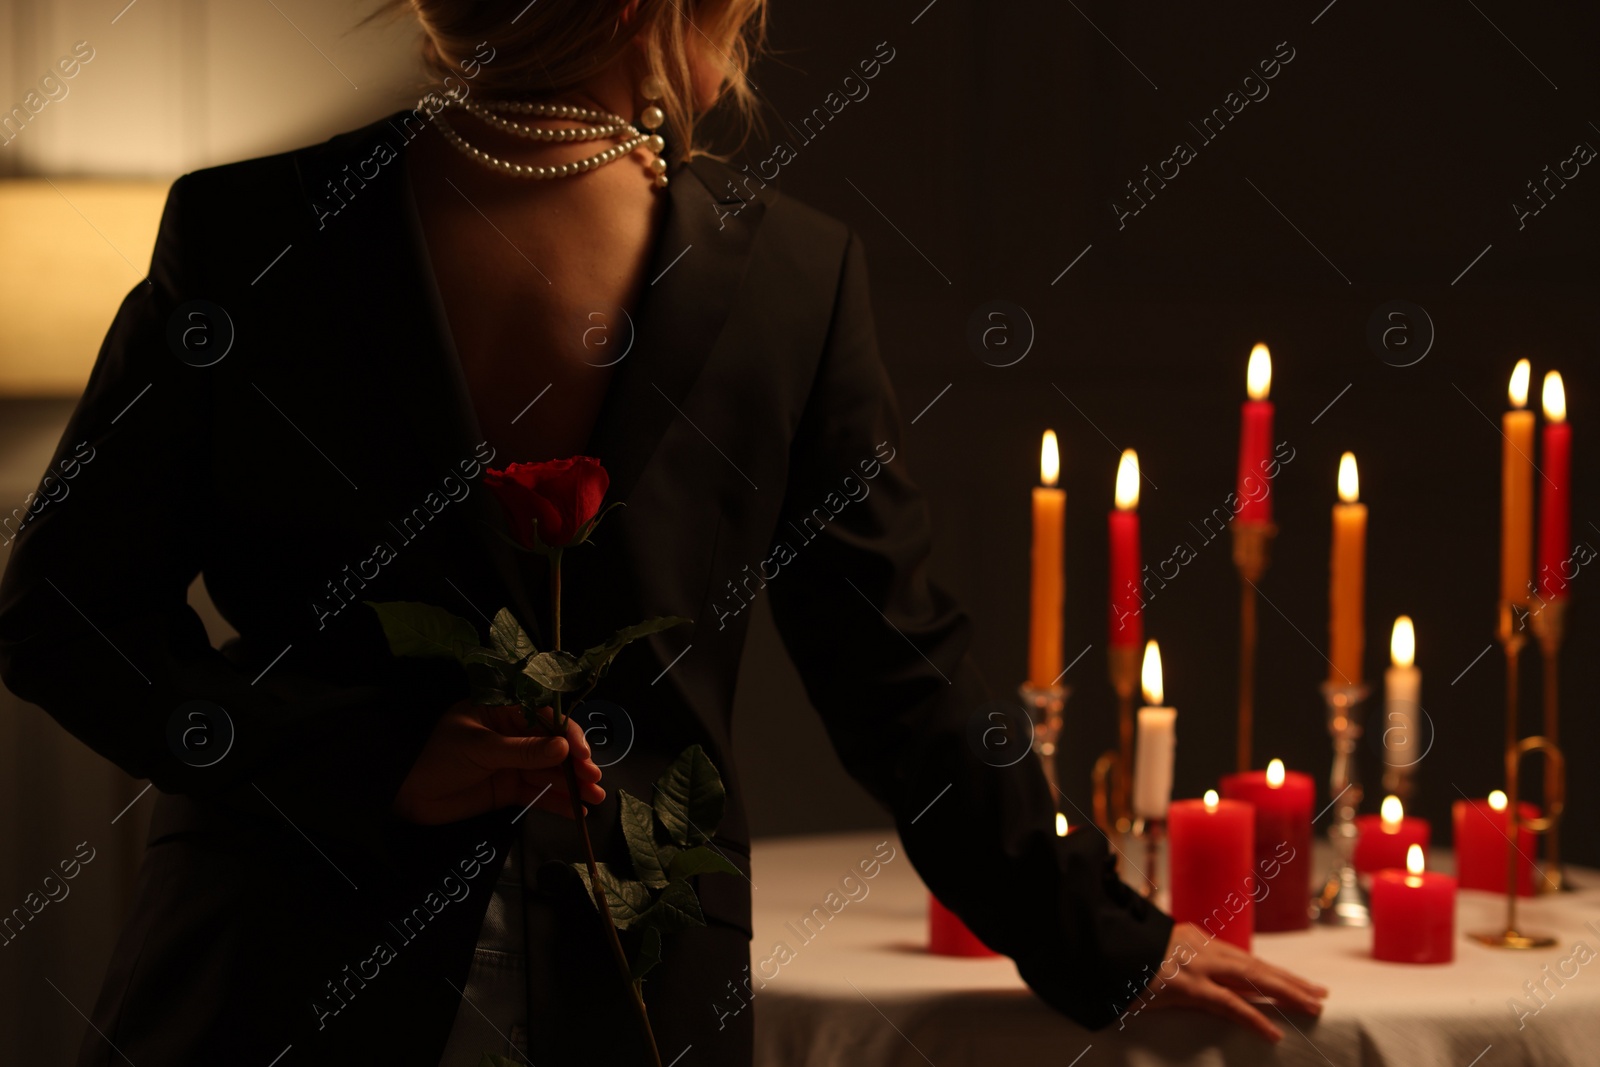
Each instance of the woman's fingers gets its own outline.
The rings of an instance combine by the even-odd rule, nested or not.
[[[1212,981],[1202,979],[1184,994],[1194,1006],[1246,1026],[1267,1040],[1276,1043],[1282,1039],[1283,1033],[1258,1010],[1233,991]]]
[[[565,738],[536,736],[508,737],[489,728],[477,732],[473,740],[474,755],[480,766],[492,770],[538,770],[558,767],[569,753],[569,743]]]
[[[1246,956],[1242,961],[1224,968],[1214,975],[1215,981],[1241,991],[1253,991],[1315,1016],[1322,1013],[1322,999],[1327,991],[1258,958]]]

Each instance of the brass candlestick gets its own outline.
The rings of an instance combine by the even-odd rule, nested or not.
[[[1063,794],[1059,786],[1056,760],[1065,704],[1071,690],[1067,687],[1058,685],[1038,687],[1023,682],[1018,691],[1029,712],[1033,728],[1032,750],[1040,759],[1050,788],[1053,804]]]
[[[1557,943],[1556,937],[1544,934],[1530,934],[1519,930],[1517,925],[1518,839],[1523,827],[1536,834],[1548,834],[1558,823],[1564,807],[1564,758],[1559,748],[1546,737],[1532,736],[1510,745],[1506,752],[1507,809],[1508,847],[1507,851],[1508,889],[1506,926],[1503,931],[1473,933],[1469,935],[1476,941],[1494,947],[1521,949],[1552,947]],[[1556,783],[1557,791],[1545,816],[1522,822],[1518,808],[1519,767],[1522,755],[1533,751],[1544,751],[1547,761],[1546,781]]]
[[[1093,768],[1095,822],[1109,836],[1113,831],[1124,836],[1133,826],[1130,806],[1134,720],[1133,697],[1138,682],[1140,647],[1114,646],[1107,651],[1110,678],[1118,699],[1118,747],[1101,755]]]
[[[1329,837],[1338,858],[1336,867],[1311,905],[1314,920],[1323,925],[1365,927],[1371,922],[1366,892],[1360,884],[1352,861],[1357,834],[1355,818],[1364,794],[1356,758],[1357,742],[1362,734],[1362,704],[1368,694],[1368,688],[1363,684],[1341,685],[1329,682],[1322,686],[1334,752],[1330,783],[1333,798],[1334,820],[1329,828]]]
[[[1159,904],[1161,874],[1159,870],[1162,857],[1162,846],[1165,834],[1165,817],[1140,817],[1135,823],[1135,834],[1144,846],[1146,888],[1140,891],[1142,896]]]
[[[1559,655],[1564,636],[1567,601],[1564,597],[1545,601],[1539,610],[1531,615],[1531,625],[1541,647],[1543,663],[1543,738],[1559,753]],[[1540,885],[1540,892],[1571,891],[1573,887],[1567,879],[1560,856],[1559,824],[1553,821],[1545,834],[1545,866]],[[1552,810],[1554,798],[1565,798],[1564,761],[1550,758],[1546,765],[1544,796],[1547,815]]]
[[[1262,579],[1270,561],[1270,548],[1278,527],[1269,522],[1235,520],[1230,523],[1233,542],[1232,557],[1240,578],[1240,660],[1237,737],[1237,770],[1243,772],[1253,769],[1252,753],[1255,665],[1257,635],[1257,583]]]

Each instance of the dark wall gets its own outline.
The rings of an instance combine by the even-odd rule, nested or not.
[[[886,5],[778,3],[770,57],[754,71],[772,121],[738,159],[757,163],[782,139],[796,150],[778,179],[782,190],[847,220],[868,243],[882,348],[901,399],[906,459],[931,499],[938,534],[934,571],[976,617],[976,655],[997,692],[1010,692],[1026,667],[1028,499],[1042,429],[1061,434],[1068,501],[1067,658],[1093,645],[1073,671],[1062,782],[1087,811],[1090,763],[1114,738],[1114,701],[1105,674],[1106,515],[1119,448],[1137,447],[1144,465],[1144,551],[1152,565],[1186,542],[1197,557],[1149,601],[1146,630],[1161,642],[1170,700],[1180,709],[1176,795],[1196,795],[1232,768],[1239,593],[1225,538],[1208,543],[1195,528],[1232,490],[1246,355],[1258,339],[1272,346],[1278,438],[1295,450],[1275,489],[1280,531],[1262,605],[1256,751],[1326,779],[1330,753],[1318,685],[1326,675],[1327,563],[1338,454],[1354,450],[1370,515],[1366,673],[1381,684],[1391,622],[1400,612],[1414,616],[1434,746],[1420,766],[1418,808],[1447,836],[1449,802],[1502,786],[1503,663],[1492,643],[1498,582],[1499,421],[1514,360],[1564,372],[1575,439],[1573,539],[1600,549],[1596,421],[1598,159],[1520,221],[1514,203],[1537,207],[1524,185],[1600,139],[1592,46],[1597,20],[1578,6],[1375,2],[1138,6],[1079,0],[1073,5],[910,0]],[[741,685],[741,743],[758,832],[792,832],[880,820],[832,761],[767,624],[760,624]],[[1600,792],[1585,771],[1600,749],[1593,694],[1600,686],[1597,564],[1576,577],[1563,664],[1563,742],[1572,768],[1565,840],[1568,857],[1600,865]],[[1026,359],[1002,369],[968,345],[968,317],[993,298],[1024,308],[1036,336]],[[886,40],[895,58],[808,142],[791,129]],[[1265,59],[1293,54],[1209,144],[1192,129]],[[1181,139],[1197,152],[1135,215],[1125,184],[1168,157]],[[1411,303],[1405,349],[1368,343],[1373,311],[1397,299]],[[1522,733],[1538,733],[1539,673],[1530,653]],[[1366,747],[1366,780],[1377,780],[1376,748]]]

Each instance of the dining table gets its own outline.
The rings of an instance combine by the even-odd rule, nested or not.
[[[1260,1006],[1285,1035],[1276,1045],[1219,1016],[1151,1001],[1149,1007],[1093,1032],[1058,1013],[1031,993],[1008,958],[939,956],[928,951],[929,894],[892,830],[760,839],[753,847],[753,939],[749,1010],[754,1011],[758,1067],[960,1067],[979,1064],[1165,1067],[1276,1065],[1300,1067],[1547,1067],[1600,1062],[1600,872],[1568,867],[1572,891],[1520,899],[1519,927],[1553,935],[1549,948],[1516,950],[1478,944],[1468,933],[1504,928],[1506,897],[1470,889],[1458,891],[1454,960],[1444,964],[1397,964],[1373,959],[1371,928],[1314,925],[1302,931],[1254,934],[1252,953],[1330,989],[1320,1018]],[[1429,856],[1430,869],[1451,870],[1449,852],[1436,848]],[[876,875],[861,877],[863,860]],[[1324,845],[1318,863],[1332,862]]]

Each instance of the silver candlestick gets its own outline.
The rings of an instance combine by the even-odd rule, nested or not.
[[[1357,836],[1355,818],[1363,797],[1356,757],[1357,743],[1362,734],[1362,705],[1369,692],[1365,685],[1340,685],[1326,682],[1322,687],[1334,752],[1330,782],[1334,819],[1329,829],[1329,837],[1337,856],[1337,866],[1311,904],[1312,917],[1322,925],[1365,927],[1371,923],[1366,893],[1360,885],[1353,863],[1353,855]]]
[[[1065,704],[1070,694],[1070,688],[1058,685],[1039,687],[1024,682],[1017,690],[1031,718],[1033,729],[1032,749],[1040,759],[1050,788],[1053,803],[1059,804],[1058,798],[1063,796],[1059,786],[1056,760]]]

